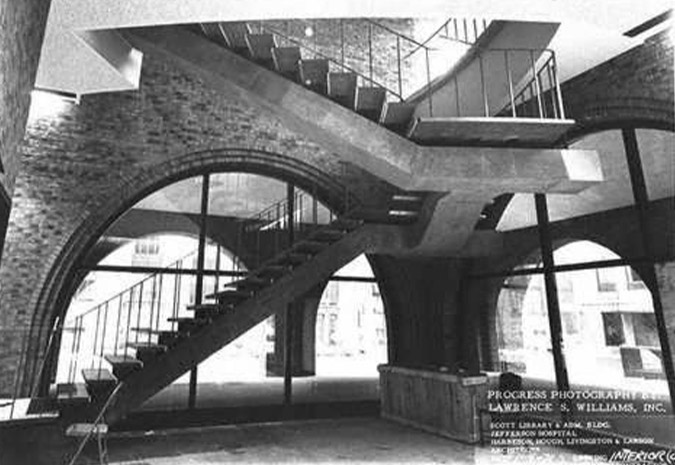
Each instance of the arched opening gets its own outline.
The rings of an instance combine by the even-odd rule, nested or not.
[[[150,345],[169,345],[177,330],[189,318],[202,319],[191,307],[223,288],[225,284],[242,278],[248,271],[290,247],[289,231],[300,237],[331,221],[334,213],[317,199],[317,195],[273,178],[253,174],[228,172],[197,176],[168,185],[138,202],[111,225],[88,252],[81,270],[83,277],[65,313],[59,354],[53,380],[59,383],[75,383],[83,381],[83,369],[101,369],[111,357],[128,357]],[[271,317],[255,326],[199,364],[196,370],[196,389],[192,389],[190,373],[184,375],[147,402],[144,409],[184,408],[188,403],[189,391],[197,391],[196,405],[205,407],[222,406],[222,399],[228,396],[231,403],[252,401],[256,403],[279,403],[283,397],[283,385],[268,377],[267,359],[274,346],[274,325]],[[250,392],[260,394],[264,399],[250,399]]]
[[[335,273],[333,277],[324,290],[317,310],[316,331],[316,375],[326,377],[350,377],[373,378],[377,377],[377,365],[387,362],[387,339],[384,309],[378,285],[374,278],[373,272],[365,255],[361,255]]]
[[[574,387],[587,387],[632,390],[636,392],[649,392],[666,398],[668,391],[662,364],[651,295],[635,269],[629,266],[591,267],[556,273],[566,363],[570,384]],[[542,274],[524,274],[507,277],[498,297],[496,326],[500,368],[505,371],[513,371],[535,382],[554,383],[555,377],[545,292]],[[555,249],[554,260],[557,265],[620,259],[618,255],[606,248],[590,241],[575,241]]]

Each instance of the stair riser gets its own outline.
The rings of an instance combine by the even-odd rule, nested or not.
[[[152,348],[152,349],[148,348],[148,349],[142,348],[144,349],[138,348],[140,349],[136,349],[136,358],[145,364],[151,362],[161,355],[164,351]]]
[[[135,372],[140,370],[142,368],[137,365],[121,365],[119,366],[113,366],[113,374],[117,379],[122,380],[126,379],[129,376]]]
[[[102,381],[98,382],[91,382],[87,383],[87,391],[91,397],[93,402],[104,402],[112,393],[115,388],[117,384],[116,382],[106,381]]]

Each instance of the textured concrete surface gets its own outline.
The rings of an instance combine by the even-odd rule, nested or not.
[[[143,436],[121,435],[109,439],[110,463],[130,465],[206,464],[232,462],[239,463],[324,463],[347,462],[358,463],[371,462],[473,464],[474,447],[434,436],[378,419],[365,419],[325,420],[197,429],[193,430],[170,431]]]
[[[110,464],[123,465],[154,465],[236,463],[372,463],[486,465],[497,463],[521,463],[526,456],[526,463],[550,464],[564,464],[576,462],[582,458],[569,451],[550,449],[528,454],[523,457],[504,456],[499,452],[450,440],[376,418],[335,419],[206,428],[186,430],[113,435],[109,441]]]

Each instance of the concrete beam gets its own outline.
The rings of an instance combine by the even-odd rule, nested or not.
[[[603,179],[597,152],[587,150],[482,148],[478,147],[427,147],[419,146],[337,104],[235,54],[190,31],[173,27],[157,27],[128,30],[126,36],[135,47],[146,53],[159,54],[198,76],[216,89],[226,92],[238,92],[250,101],[279,116],[290,127],[306,135],[331,150],[342,159],[360,167],[404,190],[462,191],[471,197],[495,196],[504,192],[575,192]]]

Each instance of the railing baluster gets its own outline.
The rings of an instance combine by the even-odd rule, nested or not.
[[[101,308],[100,310],[100,306],[96,312],[96,323],[94,336],[94,340],[92,350],[92,355],[91,359],[90,368],[94,369],[94,360],[96,353],[96,348],[98,341],[98,337],[100,318]]]
[[[474,18],[472,22],[473,22],[474,40],[475,41],[476,41],[479,35],[478,31],[477,20]]]
[[[345,51],[344,30],[344,21],[341,17],[340,22],[340,46],[341,44],[340,61],[341,65],[344,66],[345,62]]]
[[[79,329],[77,332],[77,340],[76,351],[78,355],[75,361],[75,367],[73,375],[73,382],[77,374],[77,370],[79,366],[79,357],[82,339],[82,335],[85,331],[84,326],[84,321],[83,317],[79,317],[80,320],[79,325]]]
[[[504,50],[505,66],[506,73],[507,77],[509,91],[509,95],[511,107],[511,112],[513,117],[517,117],[516,105],[515,104],[514,91],[512,77],[510,67],[509,59],[508,50]]]
[[[104,355],[105,346],[105,342],[107,330],[108,312],[109,306],[109,302],[106,302],[105,305],[103,324],[101,340],[101,348],[99,362],[99,370],[101,369]]]
[[[372,42],[372,23],[368,22],[368,48],[369,70],[369,78],[372,82],[373,78],[373,65]]]
[[[131,325],[131,316],[133,301],[133,297],[135,286],[128,290],[129,298],[127,313],[126,330],[124,344],[124,353],[125,357],[128,356],[129,337],[129,333]]]
[[[555,57],[555,51],[550,51],[552,58],[553,70],[553,74],[555,82],[555,86],[560,117],[560,119],[565,119],[565,114],[564,107],[558,74],[557,61]]]
[[[154,313],[155,301],[156,297],[157,275],[153,275],[153,279],[151,296],[150,311],[148,327],[148,335],[147,342],[150,343],[151,341],[152,333],[154,326],[153,327],[154,318],[155,314]]]
[[[461,116],[460,98],[459,85],[457,74],[453,75],[455,90],[456,112],[456,116],[459,117]]]
[[[531,67],[534,83],[536,93],[537,103],[539,118],[543,118],[543,111],[540,91],[537,76],[536,67],[536,63],[534,55],[534,50],[530,50],[530,57]]]
[[[467,22],[466,18],[463,18],[464,39],[467,43],[468,41],[468,29]]]
[[[459,38],[459,33],[458,22],[456,18],[454,20],[453,18],[454,32],[454,37],[457,41]]]
[[[425,48],[426,67],[427,81],[427,92],[428,104],[429,116],[433,118],[433,108],[431,90],[431,80],[429,50],[426,46]]]
[[[400,99],[403,100],[402,80],[401,61],[400,36],[399,38],[397,35],[396,39],[397,61],[397,72],[398,88]]]
[[[144,282],[140,282],[139,298],[137,312],[136,326],[137,328],[135,337],[135,341],[137,344],[139,340],[139,336],[141,325],[141,317],[143,301],[144,286]]]
[[[117,355],[118,353],[118,347],[120,328],[120,323],[123,305],[122,304],[122,298],[123,297],[119,296],[119,302],[116,320],[116,324],[115,339],[114,344],[113,355]]]
[[[76,340],[77,340],[76,336],[78,333],[78,320],[76,317],[74,321],[73,333],[73,337],[71,347],[71,357],[68,375],[68,383],[72,382],[74,379],[75,367],[74,369],[75,358],[78,354],[76,350]]]
[[[551,106],[554,118],[557,119],[559,118],[557,104],[556,106],[555,89],[554,82],[552,74],[551,62],[551,58],[550,56],[548,62],[547,60],[546,68],[548,80],[548,92],[550,96]]]
[[[489,106],[487,92],[484,70],[483,56],[481,52],[479,55],[479,66],[480,74],[481,88],[483,100],[484,110],[484,116],[489,118]]]

